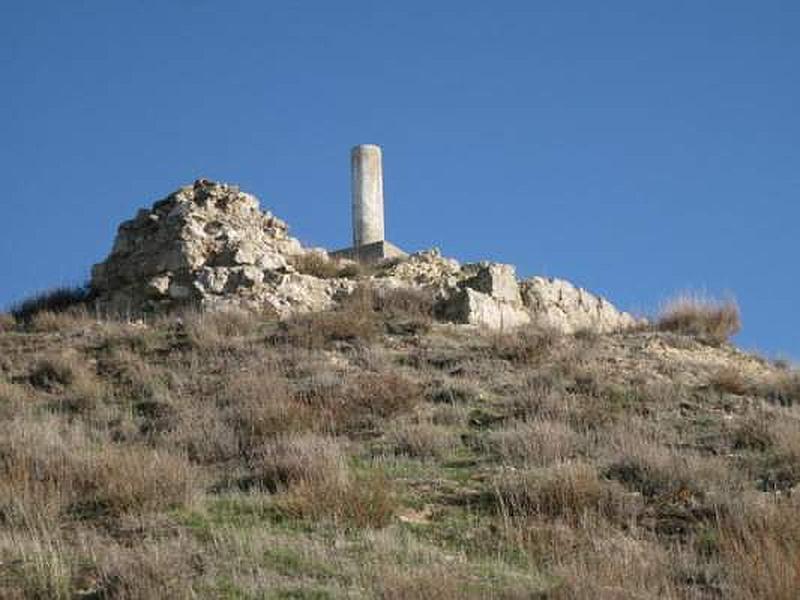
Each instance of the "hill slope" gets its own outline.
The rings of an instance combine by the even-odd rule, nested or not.
[[[42,315],[26,329],[8,326],[0,336],[0,582],[4,597],[90,598],[536,598],[791,598],[800,585],[800,505],[792,491],[800,480],[800,383],[797,373],[726,345],[710,346],[688,336],[654,331],[566,335],[528,327],[507,334],[432,322],[424,299],[401,292],[379,304],[352,301],[335,310],[279,320],[251,315],[220,313],[129,324],[64,315]]]

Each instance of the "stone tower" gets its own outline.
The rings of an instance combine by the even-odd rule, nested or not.
[[[331,256],[338,258],[347,258],[369,263],[389,258],[407,256],[405,252],[385,240],[382,158],[382,152],[379,146],[371,144],[363,144],[354,147],[351,151],[351,165],[353,245],[349,248],[332,252]]]

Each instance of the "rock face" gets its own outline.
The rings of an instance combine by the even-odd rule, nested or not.
[[[111,254],[105,261],[93,267],[91,283],[102,309],[110,312],[138,314],[169,309],[189,304],[208,309],[234,308],[272,309],[282,315],[302,310],[317,310],[329,307],[338,294],[351,292],[355,283],[343,280],[322,280],[295,272],[288,264],[289,257],[306,252],[297,240],[289,236],[287,225],[267,212],[261,212],[257,198],[242,192],[236,187],[199,180],[192,186],[183,187],[148,209],[140,210],[136,217],[120,226]]]
[[[257,198],[232,186],[200,180],[184,187],[137,214],[135,218],[120,225],[112,251],[105,261],[93,267],[91,284],[101,311],[131,316],[163,311],[189,305],[208,310],[245,309],[273,312],[284,318],[294,313],[329,309],[363,283],[379,288],[407,287],[430,290],[436,300],[437,316],[445,321],[501,329],[507,329],[534,322],[568,333],[584,329],[604,332],[636,325],[636,320],[601,298],[561,280],[536,277],[519,282],[513,266],[488,262],[461,264],[433,250],[387,260],[362,278],[324,278],[297,271],[294,264],[302,264],[304,255],[315,254],[317,262],[332,260],[324,250],[304,248],[297,240],[289,236],[287,224],[267,212],[261,212]]]
[[[572,333],[582,330],[589,330],[603,333],[632,327],[638,324],[638,320],[629,314],[618,310],[606,300],[574,285],[567,281],[553,278],[534,277],[521,282],[521,290],[523,303],[528,311],[535,315],[537,323],[548,326],[566,333]]]

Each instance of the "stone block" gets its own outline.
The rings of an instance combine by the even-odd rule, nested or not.
[[[518,305],[522,303],[514,266],[506,264],[482,262],[464,265],[463,270],[469,277],[463,281],[462,285],[488,295],[496,299]]]

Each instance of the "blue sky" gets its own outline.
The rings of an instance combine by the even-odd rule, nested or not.
[[[567,278],[633,311],[653,311],[664,298],[686,289],[737,297],[745,320],[739,344],[774,355],[800,358],[800,283],[796,266],[800,179],[800,4],[791,1],[505,2],[197,1],[2,1],[0,25],[0,167],[3,215],[0,225],[0,307],[42,288],[86,280],[89,267],[108,253],[118,222],[199,176],[236,183],[254,193],[306,243],[337,249],[349,242],[349,147],[360,142],[383,145],[388,238],[410,251],[435,246],[462,260],[492,259],[516,264],[521,275],[542,274]]]

